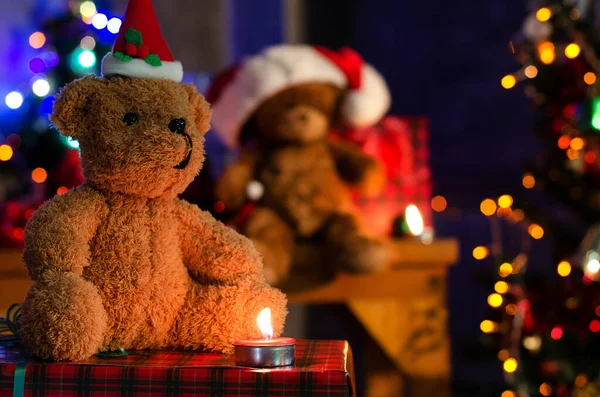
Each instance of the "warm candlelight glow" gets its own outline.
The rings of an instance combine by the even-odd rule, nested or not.
[[[406,206],[405,214],[405,218],[408,225],[410,231],[414,236],[418,236],[422,234],[424,230],[424,226],[423,219],[420,212],[417,207],[413,204]]]
[[[260,330],[263,336],[267,340],[271,340],[274,332],[271,323],[271,310],[268,306],[260,312],[257,318],[257,323]]]

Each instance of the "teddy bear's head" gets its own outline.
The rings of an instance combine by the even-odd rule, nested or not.
[[[307,83],[293,86],[282,91],[267,99],[256,109],[242,128],[241,137],[242,142],[254,139],[267,143],[282,144],[307,144],[325,139],[337,117],[339,105],[343,95],[343,90],[330,84],[320,83]]]
[[[54,105],[51,120],[62,134],[79,141],[84,175],[91,184],[101,189],[147,197],[173,196],[183,191],[201,169],[204,158],[204,134],[209,130],[210,110],[208,104],[192,85],[187,85],[164,79],[114,77],[110,78],[87,76],[69,84],[60,92]]]

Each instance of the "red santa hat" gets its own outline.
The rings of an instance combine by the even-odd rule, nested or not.
[[[223,141],[230,147],[237,146],[241,127],[264,100],[287,88],[298,84],[318,82],[328,83],[348,90],[341,106],[341,116],[344,123],[353,127],[365,127],[377,123],[389,108],[391,100],[388,88],[382,76],[370,65],[365,63],[355,51],[345,48],[337,52],[320,47],[304,45],[280,45],[271,47],[239,64],[230,68],[215,78],[209,88],[207,99],[212,105],[212,125]]]
[[[182,64],[174,59],[165,40],[162,35],[158,21],[151,0],[130,0],[118,35],[113,47],[113,51],[105,56],[102,62],[102,76],[121,75],[131,77],[158,78],[164,78],[173,80],[180,83],[183,78],[183,71]]]

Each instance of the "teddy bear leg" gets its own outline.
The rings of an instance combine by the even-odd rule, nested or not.
[[[264,273],[266,282],[271,285],[277,285],[284,281],[288,276],[292,262],[292,257],[294,246],[294,235],[292,230],[284,220],[276,213],[272,210],[267,208],[258,208],[253,212],[246,225],[243,233],[252,240],[258,251],[263,255]]]
[[[171,347],[189,350],[205,349],[218,352],[231,353],[233,349],[233,343],[237,340],[247,338],[260,338],[261,334],[257,324],[257,315],[266,307],[271,308],[274,335],[279,335],[282,331],[287,312],[285,295],[278,290],[264,284],[245,283],[238,285],[207,285],[193,284],[183,307],[179,313],[173,330]]]
[[[101,349],[107,327],[107,315],[96,287],[76,274],[48,271],[39,277],[30,289],[23,305],[20,320],[20,333],[24,343],[35,356],[45,359],[72,361],[83,360],[95,354]]]
[[[384,270],[390,267],[393,261],[392,245],[385,240],[367,236],[362,232],[359,220],[355,215],[351,214],[340,213],[333,216],[325,227],[323,245],[325,253],[325,257],[336,269],[354,272],[375,272]]]

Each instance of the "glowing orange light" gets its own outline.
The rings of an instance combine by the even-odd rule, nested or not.
[[[555,48],[553,43],[549,42],[545,41],[547,42],[543,42],[538,45],[538,49],[539,57],[542,63],[547,64],[551,64],[555,59]]]
[[[215,212],[220,213],[224,211],[225,209],[225,205],[222,201],[218,201],[214,203],[214,208]]]
[[[498,353],[498,355],[497,356],[500,361],[504,361],[511,356],[508,350],[506,349],[501,349]]]
[[[552,392],[552,390],[551,386],[546,383],[542,383],[539,388],[539,391],[541,395],[546,396],[550,396]]]
[[[572,139],[570,143],[570,147],[574,150],[579,150],[583,149],[585,143],[583,139],[579,137],[576,137]]]
[[[510,303],[512,304],[508,304],[505,309],[507,314],[511,315],[515,315],[518,309],[517,305]]]
[[[0,146],[0,161],[7,161],[11,159],[13,155],[13,150],[11,146],[4,144]]]
[[[494,200],[488,198],[488,199],[483,200],[480,205],[480,210],[483,214],[487,216],[491,216],[495,214],[497,206]]]
[[[565,48],[565,56],[568,58],[572,59],[577,57],[580,53],[580,46],[575,43],[570,43],[572,44],[568,44]]]
[[[589,325],[589,328],[591,332],[596,333],[600,332],[600,321],[595,319],[596,320],[592,320]]]
[[[565,135],[563,135],[559,138],[558,143],[558,147],[562,149],[566,149],[569,148],[571,140],[569,136]]]
[[[597,157],[595,153],[591,151],[589,151],[585,153],[584,157],[584,161],[589,164],[593,164],[596,161]]]
[[[522,179],[522,183],[525,188],[530,189],[534,187],[536,182],[534,176],[531,174],[528,173],[524,175]]]
[[[516,359],[511,357],[511,358],[506,359],[503,364],[503,367],[506,372],[511,373],[515,372],[518,366],[518,363]]]
[[[551,331],[550,336],[551,334],[551,338],[555,340],[559,340],[563,335],[563,331],[561,327],[555,326]]]
[[[512,274],[513,270],[513,266],[509,263],[503,263],[499,268],[498,272],[501,277],[506,277],[511,274]]]
[[[431,206],[433,210],[437,212],[441,212],[445,210],[447,206],[447,200],[442,196],[440,195],[436,195],[438,196],[433,197],[431,201]]]
[[[580,152],[576,150],[569,148],[567,151],[567,156],[570,160],[574,160],[580,157]]]
[[[487,334],[493,332],[496,328],[496,324],[493,322],[489,320],[484,320],[480,323],[480,327],[481,331]]]
[[[567,261],[562,261],[558,264],[557,268],[557,272],[560,276],[565,277],[567,277],[571,272],[571,268],[572,270],[571,264]]]
[[[513,203],[513,199],[511,195],[506,194],[504,195],[503,195],[498,198],[498,206],[505,209],[511,207]]]
[[[545,22],[549,20],[552,15],[552,11],[548,8],[546,7],[544,7],[537,10],[536,14],[536,18],[541,22]]]
[[[42,183],[46,181],[48,175],[47,174],[46,170],[42,168],[37,168],[32,171],[31,176],[33,181],[37,183]]]
[[[584,82],[589,85],[593,85],[596,81],[596,74],[592,72],[587,72],[584,76]]]
[[[582,388],[586,384],[588,380],[586,375],[585,374],[581,374],[576,377],[574,382],[577,387]]]
[[[515,393],[515,392],[509,390],[505,390],[501,395],[501,397],[517,397]]]
[[[538,73],[538,69],[534,66],[532,65],[530,65],[526,67],[524,71],[525,76],[529,78],[534,78],[536,77]]]
[[[502,294],[506,293],[509,289],[509,284],[504,281],[499,281],[495,283],[494,288],[494,289],[497,293]]]
[[[473,257],[478,260],[480,260],[484,259],[488,256],[489,252],[488,248],[487,248],[483,246],[478,246],[473,249]]]
[[[512,211],[512,217],[515,222],[519,222],[523,220],[525,217],[524,213],[523,211],[519,209],[516,209]]]
[[[61,195],[66,193],[69,190],[64,186],[62,186],[57,189],[57,194]]]
[[[540,239],[544,236],[544,231],[542,227],[536,224],[531,224],[528,228],[528,233],[535,239]]]
[[[29,38],[29,43],[32,48],[37,49],[42,48],[46,41],[46,39],[45,35],[41,32],[36,32],[32,34],[31,34]]]
[[[503,301],[503,299],[501,295],[497,293],[493,293],[489,295],[487,301],[490,306],[496,308],[501,306]]]
[[[509,89],[513,88],[516,84],[516,78],[512,75],[509,74],[509,75],[504,76],[501,80],[501,84],[503,88],[508,89]]]

